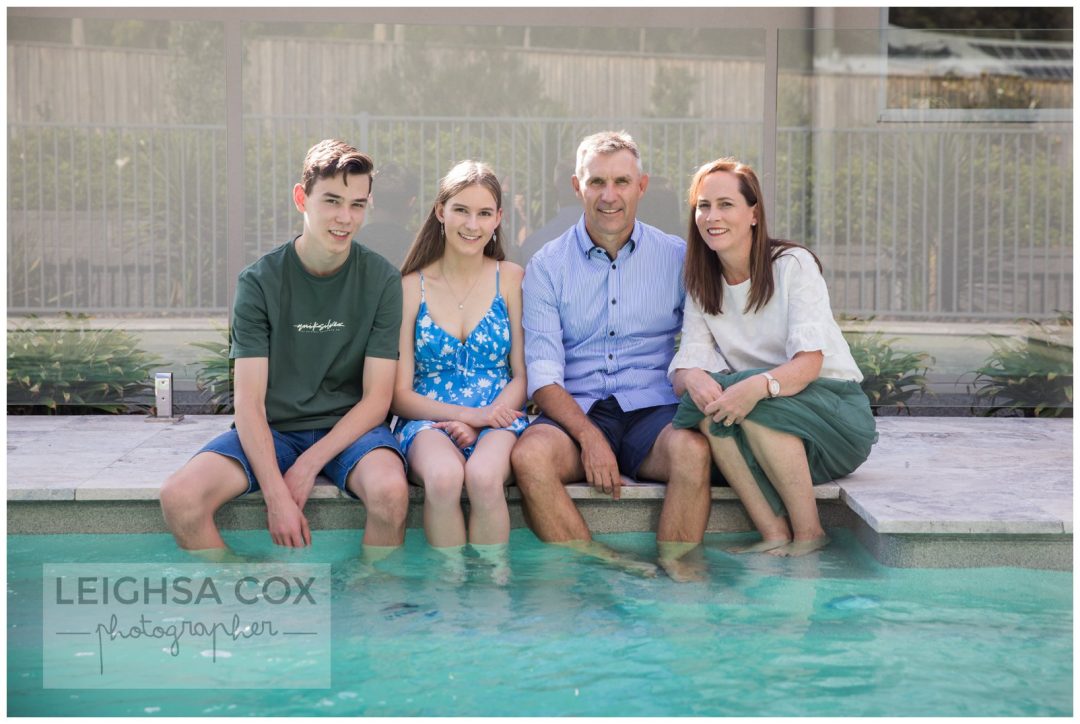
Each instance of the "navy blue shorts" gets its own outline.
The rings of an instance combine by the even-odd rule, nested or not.
[[[407,465],[396,440],[387,426],[383,424],[373,428],[329,461],[321,473],[332,480],[339,489],[356,498],[346,487],[347,478],[353,467],[367,454],[376,448],[388,448],[395,452],[402,461],[403,466]],[[328,433],[331,428],[283,432],[271,429],[278,466],[283,475],[295,462],[299,456]],[[247,457],[243,450],[237,430],[231,429],[214,438],[198,452],[214,452],[236,460],[241,464],[248,478],[249,484],[244,494],[255,492],[260,488]]]
[[[624,412],[614,396],[594,403],[586,415],[603,433],[615,454],[620,472],[634,478],[663,428],[671,422],[679,404],[660,405]],[[531,424],[548,424],[563,429],[561,425],[542,413]]]

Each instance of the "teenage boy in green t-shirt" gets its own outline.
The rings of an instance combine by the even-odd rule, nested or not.
[[[303,509],[320,470],[340,488],[363,501],[368,512],[363,540],[366,547],[388,548],[402,544],[408,499],[404,457],[386,424],[396,370],[402,303],[400,274],[385,259],[352,240],[362,225],[371,193],[373,166],[372,159],[339,140],[324,140],[308,150],[300,182],[293,188],[293,202],[304,218],[302,234],[271,251],[241,272],[234,304],[231,357],[235,359],[235,426],[209,443],[165,483],[160,494],[166,523],[181,547],[191,550],[225,549],[212,515],[228,500],[261,489],[266,503],[269,532],[275,544],[292,547],[310,545],[311,535]]]

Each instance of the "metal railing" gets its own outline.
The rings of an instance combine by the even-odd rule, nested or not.
[[[12,312],[82,311],[114,313],[222,311],[227,308],[225,181],[225,126],[8,124],[8,309]]]
[[[773,234],[806,242],[821,255],[837,313],[920,319],[1049,317],[1072,306],[1072,126],[898,126],[855,130],[779,128],[775,210],[769,226]],[[227,310],[225,179],[225,126],[78,125],[9,123],[8,312],[84,311],[102,313],[220,313]],[[684,229],[687,217],[683,197],[690,173],[703,161],[730,154],[756,165],[763,154],[761,122],[648,119],[385,117],[363,115],[310,117],[246,116],[244,260],[251,260],[299,231],[299,218],[288,199],[306,149],[320,138],[340,135],[372,154],[379,165],[394,161],[415,173],[416,193],[413,228],[430,203],[439,177],[456,161],[471,157],[490,162],[503,179],[508,208],[503,225],[515,243],[553,215],[556,207],[551,168],[561,159],[571,159],[580,137],[601,127],[626,127],[641,144],[654,199],[667,199],[642,217],[663,226],[661,216]]]
[[[781,139],[791,133],[804,133],[803,156],[793,154],[786,174],[798,174],[801,168],[812,168],[812,208],[805,218],[811,225],[802,236],[824,259],[834,309],[850,314],[926,318],[981,318],[1011,320],[1021,317],[1051,317],[1072,307],[1072,129],[973,127],[955,130],[940,126],[891,130],[781,131]],[[800,203],[798,187],[782,192],[779,207]],[[779,162],[779,174],[785,176],[785,163]]]

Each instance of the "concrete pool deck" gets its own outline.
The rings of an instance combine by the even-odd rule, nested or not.
[[[910,567],[1020,566],[1064,570],[1072,569],[1072,419],[887,417],[877,419],[880,439],[864,466],[847,478],[815,488],[825,526],[851,527],[865,546],[885,565]],[[178,422],[150,422],[139,416],[8,416],[7,425],[8,534],[165,532],[157,497],[161,484],[208,440],[230,426],[232,416],[189,416]],[[571,493],[595,533],[655,530],[664,488],[655,484],[638,484],[625,489],[621,501],[613,501],[583,484],[570,486]],[[362,528],[364,507],[327,483],[317,485],[306,510],[312,528]],[[747,531],[751,526],[730,488],[714,488],[710,532]],[[216,518],[223,528],[250,529],[266,526],[259,494],[227,504]],[[421,527],[422,490],[413,487],[408,526]],[[507,488],[513,526],[524,525],[517,488]]]

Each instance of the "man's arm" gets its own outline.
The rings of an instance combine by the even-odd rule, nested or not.
[[[296,504],[302,508],[309,496],[318,474],[328,462],[362,436],[385,421],[390,406],[397,364],[397,360],[368,357],[364,361],[362,388],[362,399],[340,420],[333,427],[328,434],[302,454],[284,476],[284,482]]]
[[[307,521],[291,495],[277,466],[273,438],[267,421],[265,402],[268,374],[268,357],[248,357],[235,359],[235,385],[234,389],[235,425],[243,449],[262,491],[267,510],[268,528],[274,544],[293,547],[310,545],[310,532]]]
[[[551,384],[535,391],[533,399],[548,417],[559,423],[581,448],[581,459],[587,482],[595,488],[613,496],[617,500],[620,496],[621,477],[616,458],[606,437],[586,415],[570,394],[561,385]]]
[[[607,440],[596,426],[585,415],[564,386],[565,354],[563,344],[560,311],[550,276],[540,260],[535,260],[528,265],[523,284],[523,321],[528,385],[532,398],[548,417],[560,424],[582,449],[582,462],[588,483],[618,499],[620,478],[616,459]]]

